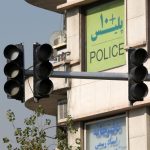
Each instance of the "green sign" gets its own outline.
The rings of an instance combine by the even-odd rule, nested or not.
[[[87,71],[91,72],[98,71],[106,70],[120,66],[125,65],[126,61],[125,60],[124,37],[125,28],[124,13],[124,0],[117,0],[94,7],[91,8],[86,11],[86,47],[87,67]]]

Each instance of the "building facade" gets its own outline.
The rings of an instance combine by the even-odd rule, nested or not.
[[[149,14],[150,4],[148,0],[120,0],[72,0],[56,1],[48,0],[44,1],[40,0],[25,0],[29,3],[38,7],[61,13],[65,13],[66,19],[66,27],[65,31],[58,33],[53,40],[53,46],[56,50],[56,54],[54,57],[55,62],[53,64],[55,71],[64,71],[79,72],[83,71],[90,72],[97,72],[102,71],[116,73],[128,73],[128,48],[130,47],[146,49],[149,55],[150,42],[149,38],[150,34]],[[56,116],[59,125],[65,122],[67,115],[71,115],[78,130],[77,134],[74,135],[70,133],[68,135],[68,143],[71,145],[75,145],[75,138],[81,138],[81,146],[83,150],[150,150],[150,91],[143,101],[135,102],[132,106],[128,99],[128,81],[112,80],[75,79],[53,78],[52,80],[54,84],[54,91],[49,97],[42,100],[38,103],[41,103],[45,109],[47,114]],[[26,83],[26,99],[25,106],[30,109],[34,110],[38,104],[34,103],[33,96],[27,82],[33,83],[31,76]],[[149,71],[150,68],[150,62],[149,58],[145,65]],[[150,83],[146,82],[147,85],[150,89]]]

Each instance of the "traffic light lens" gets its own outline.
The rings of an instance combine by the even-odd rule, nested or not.
[[[36,66],[36,75],[41,79],[49,77],[50,73],[52,72],[53,68],[52,64],[48,61],[46,62],[44,62]]]
[[[143,97],[147,96],[148,92],[148,88],[146,84],[144,83],[136,83],[138,84],[134,84],[131,88],[132,96],[134,99],[138,99],[139,100],[143,99]]]
[[[20,52],[18,48],[14,45],[8,45],[4,50],[4,55],[7,59],[12,60],[16,60],[19,56]]]
[[[4,91],[10,96],[14,96],[18,95],[18,94],[20,90],[20,85],[16,82],[13,80],[9,80],[9,81],[5,83],[4,87]]]
[[[14,78],[18,76],[20,72],[20,71],[19,67],[14,63],[13,62],[6,64],[6,65],[4,69],[4,72],[6,76],[10,78]]]
[[[51,46],[52,45],[46,44],[44,44],[40,46],[39,47],[37,50],[37,55],[39,59],[39,60],[44,61],[45,61],[49,60],[51,55],[52,55],[53,50]]]
[[[37,82],[36,87],[37,93],[42,96],[48,95],[52,92],[53,88],[53,84],[51,80],[47,79],[43,80],[41,80]]]

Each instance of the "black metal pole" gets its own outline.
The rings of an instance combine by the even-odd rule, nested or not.
[[[118,73],[102,72],[73,72],[57,71],[53,71],[51,75],[48,77],[57,78],[68,78],[83,79],[94,79],[109,80],[118,80],[127,81],[128,79],[128,73]],[[33,70],[25,70],[25,73],[26,77],[33,76]],[[147,79],[146,77],[145,81],[150,81],[150,74],[148,74]]]
[[[27,70],[29,69],[25,70],[25,74],[26,78],[27,78],[31,76],[33,76],[33,70]]]

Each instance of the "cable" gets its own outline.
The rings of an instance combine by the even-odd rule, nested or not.
[[[33,91],[29,81],[29,78],[27,79],[29,87],[33,95]],[[26,70],[25,68],[26,71],[31,69],[32,68],[34,67],[32,66],[28,67]]]
[[[25,68],[26,71],[31,69],[32,68],[34,67],[32,66],[28,67],[26,70]]]
[[[33,95],[33,91],[29,81],[29,78],[27,79],[29,87]]]

